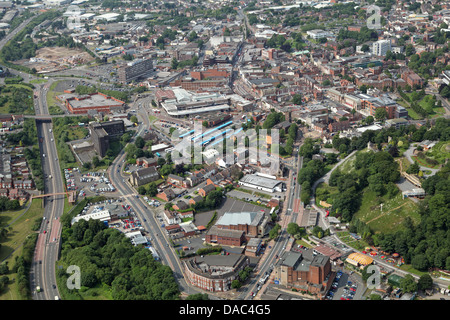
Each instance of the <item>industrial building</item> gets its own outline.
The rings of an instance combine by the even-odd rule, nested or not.
[[[57,99],[63,103],[71,114],[87,114],[89,111],[94,110],[97,112],[109,113],[116,112],[120,113],[124,111],[125,102],[110,96],[104,94],[99,92],[80,96],[75,94],[66,92],[66,93],[57,97]]]
[[[255,189],[273,193],[274,192],[280,192],[284,191],[284,184],[282,181],[266,177],[261,175],[255,174],[246,174],[238,183],[242,186],[249,187]]]
[[[263,211],[256,212],[234,212],[236,213],[227,212],[222,215],[217,222],[215,226],[220,229],[224,229],[233,230],[243,231],[247,240],[253,237],[262,237],[269,232],[268,228],[269,216]],[[229,243],[222,242],[222,244],[227,245],[232,245]]]

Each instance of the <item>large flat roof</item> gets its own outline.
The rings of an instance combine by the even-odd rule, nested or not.
[[[263,217],[264,217],[264,212],[260,211],[256,212],[234,212],[236,213],[227,212],[221,217],[219,219],[216,224],[219,225],[258,225]]]
[[[119,106],[117,107],[123,106],[124,102],[108,97],[106,97],[100,94],[93,94],[88,97],[86,96],[81,96],[74,94],[65,94],[57,97],[63,101],[68,100],[68,102],[74,109],[79,108],[105,107],[110,106]],[[83,97],[86,99],[78,100]]]
[[[240,183],[241,182],[254,185],[272,189],[276,187],[278,185],[282,183],[282,181],[277,180],[268,178],[254,174],[249,174],[240,179]]]

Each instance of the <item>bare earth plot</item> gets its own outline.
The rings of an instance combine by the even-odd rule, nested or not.
[[[67,69],[79,65],[86,64],[94,59],[88,53],[81,49],[77,48],[53,47],[43,47],[45,48],[38,49],[35,57],[25,60],[21,60],[16,63],[27,67],[31,69],[35,68],[39,74]]]

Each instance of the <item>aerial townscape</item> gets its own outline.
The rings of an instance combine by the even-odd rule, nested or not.
[[[270,314],[269,301],[285,300],[297,305],[303,301],[346,300],[450,300],[450,1],[446,0],[147,0],[0,0],[0,300],[163,300],[176,301],[209,300],[260,303],[261,310],[223,309],[224,314]],[[175,310],[181,314],[218,313],[214,310],[186,308]]]

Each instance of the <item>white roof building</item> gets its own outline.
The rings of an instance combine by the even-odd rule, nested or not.
[[[82,215],[79,215],[73,218],[71,222],[72,225],[77,222],[83,219],[87,221],[91,219],[94,219],[102,221],[108,221],[112,218],[111,217],[109,210],[103,210],[99,211],[94,211],[90,213]]]
[[[97,16],[96,18],[97,22],[99,20],[113,21],[117,19],[117,17],[121,14],[115,13],[107,13]]]

